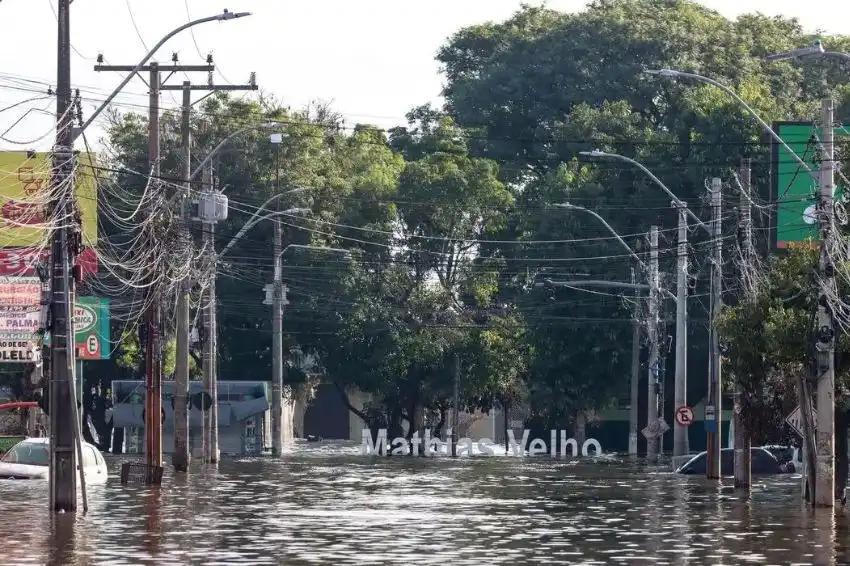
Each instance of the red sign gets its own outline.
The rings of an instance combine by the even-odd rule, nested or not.
[[[49,258],[49,250],[45,248],[41,250],[33,248],[1,248],[0,253],[0,276],[30,276],[35,275],[35,264],[40,260],[46,262]],[[85,248],[77,259],[77,263],[81,268],[84,276],[96,273],[98,268],[97,256],[95,250],[91,248]]]
[[[690,406],[684,405],[677,408],[675,414],[675,419],[677,423],[681,426],[688,426],[694,422],[695,418],[695,412]]]

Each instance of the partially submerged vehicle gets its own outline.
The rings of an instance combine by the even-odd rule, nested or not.
[[[752,447],[751,452],[751,474],[756,475],[774,475],[782,473],[787,473],[774,455],[767,449],[760,447]],[[707,453],[702,451],[677,469],[676,473],[688,475],[705,475],[707,465]],[[723,448],[721,452],[721,476],[734,476],[734,448]]]
[[[47,480],[49,476],[50,449],[49,438],[39,438],[35,437],[22,440],[5,453],[0,460],[0,479],[14,479]],[[105,483],[109,477],[106,462],[98,450],[90,444],[84,442],[82,446],[83,458],[83,469],[87,485]]]

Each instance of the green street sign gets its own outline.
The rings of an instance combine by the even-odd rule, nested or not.
[[[776,204],[775,243],[777,248],[782,249],[792,247],[805,246],[807,242],[819,240],[817,219],[815,211],[819,198],[819,186],[812,174],[799,164],[792,154],[782,144],[774,143],[772,171],[773,181],[773,199]],[[820,151],[821,129],[811,123],[799,122],[778,122],[773,125],[774,132],[816,173],[820,167],[819,157]],[[844,127],[834,128],[835,143],[850,139],[850,131]],[[836,184],[835,199],[842,199],[848,188],[843,186],[839,179]]]
[[[75,345],[77,352],[77,360],[109,360],[112,349],[110,329],[110,322],[109,299],[94,297],[77,297],[73,315],[73,322],[75,337]],[[49,346],[50,340],[49,332],[44,336],[44,344]]]

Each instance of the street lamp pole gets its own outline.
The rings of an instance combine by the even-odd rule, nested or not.
[[[678,223],[678,251],[676,309],[676,339],[674,395],[674,411],[687,403],[687,271],[688,267],[687,246],[687,220],[689,216],[707,232],[711,233],[711,229],[701,221],[674,192],[645,166],[639,162],[626,156],[594,150],[589,152],[583,152],[579,154],[595,158],[611,158],[629,163],[642,171],[672,199],[672,206],[677,209]],[[673,457],[681,457],[689,454],[688,428],[680,424],[674,418],[673,441]]]
[[[658,358],[659,348],[659,297],[661,292],[659,276],[657,247],[658,243],[658,233],[656,225],[651,227],[650,236],[651,253],[649,266],[641,259],[610,225],[607,221],[594,211],[568,203],[554,205],[560,208],[583,211],[593,216],[605,226],[647,273],[649,290],[647,319],[646,323],[649,342],[648,402],[647,423],[647,460],[651,463],[656,463],[659,452],[659,438],[664,434],[655,435],[660,424],[658,413],[658,380],[664,378],[660,373],[660,366]]]

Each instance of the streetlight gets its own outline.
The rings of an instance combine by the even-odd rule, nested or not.
[[[648,380],[648,399],[647,428],[651,430],[654,424],[658,423],[659,403],[658,381],[661,377],[661,368],[659,362],[659,339],[658,335],[659,315],[659,303],[658,298],[660,289],[659,280],[658,257],[658,234],[656,226],[652,226],[650,233],[650,261],[649,266],[638,256],[605,219],[595,212],[586,208],[568,203],[554,204],[559,208],[583,211],[593,216],[605,226],[648,274],[648,285],[649,289],[647,331],[650,344],[648,366],[649,371]],[[650,462],[654,462],[658,454],[658,436],[647,437],[647,457]],[[632,380],[632,405],[636,407],[637,399],[637,373],[633,369]],[[636,420],[637,412],[631,412]],[[627,286],[634,288],[634,284]]]
[[[230,12],[226,9],[220,14],[191,21],[176,28],[163,37],[144,57],[97,109],[93,113],[82,126],[73,130],[73,138],[76,138],[84,132],[99,115],[112,101],[117,95],[130,81],[161,46],[174,36],[187,29],[200,24],[216,21],[227,21],[252,15],[252,12]]]
[[[674,403],[676,408],[687,404],[687,272],[688,268],[687,247],[687,219],[685,214],[689,215],[696,223],[714,237],[714,232],[693,213],[681,199],[643,164],[626,156],[594,150],[589,152],[579,152],[583,155],[598,158],[612,158],[634,165],[652,179],[673,200],[672,205],[678,209],[678,254],[676,308],[676,356],[674,391]],[[674,433],[673,456],[685,456],[689,451],[687,428],[677,422],[674,425]],[[722,245],[718,240],[715,244],[715,252]]]
[[[812,171],[811,167],[795,152],[789,147],[786,143],[760,116],[756,111],[743,100],[740,96],[727,86],[713,79],[698,74],[669,69],[661,69],[659,70],[644,70],[644,73],[669,78],[689,78],[712,85],[722,90],[731,96],[745,108],[751,116],[755,118],[777,143],[781,144],[794,158],[797,162],[817,180],[819,180],[818,173]]]
[[[276,458],[282,454],[283,444],[282,430],[283,416],[283,403],[282,395],[283,383],[282,379],[283,365],[283,329],[282,324],[283,306],[287,304],[286,295],[286,288],[282,282],[282,276],[281,257],[290,249],[300,249],[320,251],[343,254],[346,258],[350,257],[349,251],[338,248],[319,247],[297,244],[290,244],[275,254],[273,284],[265,288],[268,298],[268,292],[272,291],[273,325],[272,364],[272,456]]]
[[[784,61],[802,58],[810,58],[829,57],[838,58],[846,61],[850,61],[850,54],[841,52],[831,51],[826,51],[820,40],[815,40],[812,46],[793,49],[789,51],[769,55],[763,58],[770,62]]]

